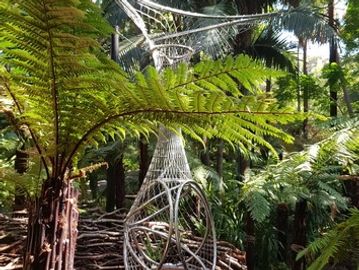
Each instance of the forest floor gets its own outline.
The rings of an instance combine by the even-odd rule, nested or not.
[[[123,225],[126,214],[126,210],[117,210],[111,213],[107,213],[97,207],[95,208],[89,208],[81,214],[78,229],[79,230],[75,258],[75,269],[79,270],[98,269],[124,269],[123,257],[122,253],[123,247]],[[0,270],[9,270],[22,269],[22,256],[26,238],[27,220],[25,212],[16,212],[10,217],[0,214]],[[234,246],[226,242],[219,241],[217,245],[218,260],[216,269],[227,270],[245,270],[245,254]]]

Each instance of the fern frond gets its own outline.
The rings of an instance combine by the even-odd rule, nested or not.
[[[252,171],[244,181],[241,193],[241,197],[254,219],[263,221],[270,213],[265,207],[265,199],[269,206],[269,201],[273,200],[278,203],[288,203],[295,202],[299,197],[303,197],[314,204],[326,207],[334,205],[340,210],[346,210],[348,206],[348,200],[342,194],[342,184],[338,178],[343,171],[347,171],[348,167],[355,167],[354,163],[358,160],[359,148],[358,138],[359,130],[358,125],[353,125],[336,132],[329,137],[301,152],[291,154],[282,161],[277,164],[269,166],[264,170],[258,172]],[[252,202],[254,195],[259,201],[259,206]]]
[[[320,270],[330,263],[337,263],[346,258],[350,258],[353,256],[352,251],[358,250],[359,246],[359,213],[358,209],[350,209],[351,215],[348,219],[343,222],[338,224],[324,235],[313,242],[306,248],[298,254],[297,259],[303,257],[304,255],[309,256],[315,256],[319,255],[312,263],[308,268],[308,270]]]

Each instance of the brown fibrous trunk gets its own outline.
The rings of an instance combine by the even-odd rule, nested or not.
[[[29,211],[28,234],[24,257],[24,270],[68,270],[73,269],[75,249],[76,245],[77,233],[78,214],[77,205],[78,191],[73,188],[71,182],[60,179],[49,178],[44,182],[40,196],[35,201]]]

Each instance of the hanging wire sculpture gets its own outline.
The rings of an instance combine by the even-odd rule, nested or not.
[[[174,132],[161,126],[155,151],[149,168],[139,192],[127,216],[124,226],[124,253],[125,269],[131,270],[143,269],[147,270],[158,269],[166,270],[170,269],[185,270],[214,270],[216,266],[216,241],[214,224],[206,198],[200,187],[192,178],[181,137],[179,135],[180,131]],[[214,16],[190,12],[164,6],[148,0],[138,0],[132,5],[126,0],[115,0],[141,31],[143,36],[143,46],[151,53],[156,69],[160,71],[165,67],[175,67],[182,62],[189,62],[193,54],[201,50],[204,43],[215,45],[215,39],[222,35],[228,35],[232,25],[244,32],[260,21],[279,15],[277,13],[243,16]]]

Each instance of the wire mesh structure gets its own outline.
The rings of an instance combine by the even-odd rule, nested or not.
[[[129,212],[125,222],[124,249],[125,268],[131,270],[143,269],[148,270],[156,269],[199,270],[214,270],[216,266],[216,242],[214,225],[207,200],[198,184],[193,181],[181,139],[177,133],[161,127],[159,131],[159,136],[154,155],[142,186]],[[142,32],[145,47],[151,54],[157,70],[161,70],[165,67],[174,67],[179,63],[189,61],[194,53],[201,49],[203,43],[214,42],[210,34],[227,35],[232,25],[244,32],[256,22],[273,17],[277,13],[245,16],[213,16],[185,11],[164,6],[149,0],[138,0],[132,5],[126,0],[115,0]]]
[[[125,223],[124,256],[126,269],[214,269],[216,258],[216,246],[214,226],[207,201],[200,187],[192,179],[181,139],[177,134],[162,127],[159,136],[154,155],[143,184],[130,210]]]

